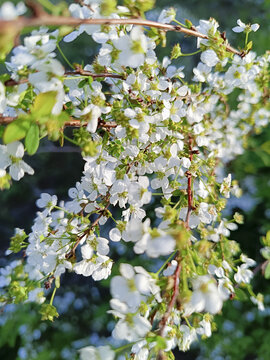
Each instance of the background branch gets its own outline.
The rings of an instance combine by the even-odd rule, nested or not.
[[[35,11],[33,17],[20,17],[16,19],[7,21],[3,20],[0,21],[0,27],[4,33],[10,28],[16,27],[19,33],[24,27],[41,26],[63,26],[63,25],[75,27],[79,26],[83,24],[104,25],[137,25],[157,28],[164,31],[172,31],[182,33],[189,36],[192,36],[204,39],[208,39],[207,35],[201,33],[194,29],[189,29],[178,25],[166,24],[144,19],[138,18],[117,19],[111,18],[80,19],[78,18],[50,15],[42,11]],[[242,57],[246,53],[238,51],[229,44],[226,45],[226,50]]]

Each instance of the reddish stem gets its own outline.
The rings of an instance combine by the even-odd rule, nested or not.
[[[160,321],[159,326],[159,330],[160,336],[163,336],[164,335],[164,331],[169,317],[176,302],[177,297],[179,293],[179,278],[181,269],[180,260],[179,258],[177,265],[177,267],[173,276],[174,280],[174,282],[173,293],[166,312]]]

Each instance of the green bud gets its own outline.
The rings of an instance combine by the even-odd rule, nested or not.
[[[190,29],[194,26],[193,25],[192,22],[190,20],[186,19],[185,20],[185,24],[189,30]]]
[[[103,0],[101,3],[100,7],[100,11],[103,16],[108,16],[112,13],[116,11],[117,1],[115,0]]]
[[[8,189],[10,188],[11,178],[11,177],[7,172],[4,176],[0,177],[0,188],[1,190]]]
[[[179,43],[178,43],[175,45],[174,46],[171,52],[171,56],[170,59],[173,60],[171,59],[176,59],[181,56],[182,56],[181,47]]]
[[[46,320],[53,321],[55,317],[58,317],[59,315],[56,309],[53,305],[49,304],[42,304],[40,311],[39,311],[41,315],[41,320]]]
[[[241,224],[245,223],[244,222],[244,216],[241,214],[237,212],[236,212],[233,217],[236,222],[236,223]]]

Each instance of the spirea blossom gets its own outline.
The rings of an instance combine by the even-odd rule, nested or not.
[[[252,31],[256,32],[259,29],[260,25],[256,23],[251,25],[249,24],[247,25],[243,23],[239,18],[237,21],[238,26],[234,27],[232,30],[237,33],[239,33],[245,31]]]

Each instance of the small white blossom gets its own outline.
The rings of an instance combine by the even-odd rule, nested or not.
[[[238,26],[234,27],[232,30],[237,33],[239,33],[245,31],[252,31],[256,32],[259,29],[260,25],[256,23],[251,25],[249,24],[247,25],[243,23],[239,18],[237,21]]]
[[[0,169],[6,169],[9,165],[9,172],[11,176],[14,180],[19,181],[23,177],[25,172],[33,176],[34,170],[27,164],[22,160],[24,153],[24,148],[21,142],[16,141],[6,145],[0,145]]]

